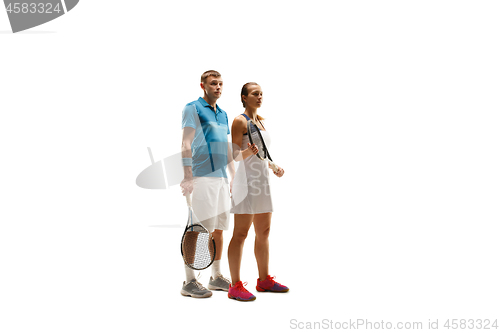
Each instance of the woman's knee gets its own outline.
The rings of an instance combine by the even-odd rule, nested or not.
[[[247,237],[248,233],[248,230],[235,230],[233,233],[232,239],[239,242],[244,242]]]
[[[256,238],[260,239],[258,240],[265,239],[269,238],[270,231],[270,227],[266,228],[256,230]]]

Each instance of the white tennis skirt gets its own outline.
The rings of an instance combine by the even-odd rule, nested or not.
[[[239,163],[233,183],[231,202],[231,213],[238,214],[253,214],[268,213],[273,211],[271,192],[269,181],[269,171],[268,162],[261,160],[256,156],[252,155]],[[261,131],[266,144],[270,141],[268,137],[267,131]],[[242,143],[243,147],[247,147],[248,137],[244,135]]]

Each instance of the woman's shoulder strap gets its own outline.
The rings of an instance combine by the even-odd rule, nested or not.
[[[247,115],[243,113],[243,114],[240,115],[244,116],[247,120],[247,121],[251,119],[247,116]],[[265,128],[261,120],[260,119],[258,120],[264,130],[265,130]]]

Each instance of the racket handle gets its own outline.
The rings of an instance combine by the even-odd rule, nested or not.
[[[269,161],[269,163],[274,172],[278,172],[278,166],[274,163],[275,162]]]
[[[188,192],[185,196],[188,207],[192,207],[191,194],[189,193]]]

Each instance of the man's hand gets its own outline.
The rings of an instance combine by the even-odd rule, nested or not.
[[[185,178],[181,181],[180,185],[182,193],[185,197],[187,194],[191,194],[193,190],[193,178]]]

